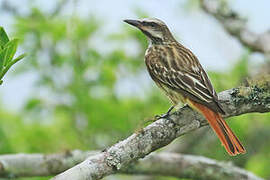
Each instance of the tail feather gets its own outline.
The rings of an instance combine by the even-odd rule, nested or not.
[[[210,125],[215,132],[228,153],[232,156],[234,156],[238,154],[245,153],[245,148],[244,148],[239,140],[232,131],[225,121],[221,116],[219,113],[213,111],[207,107],[190,100],[188,100],[188,104],[189,104],[194,108],[204,115]]]

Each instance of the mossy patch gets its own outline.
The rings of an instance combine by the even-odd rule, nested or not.
[[[231,94],[233,98],[233,102],[234,102],[236,106],[245,103],[251,103],[256,106],[259,105],[265,105],[270,104],[270,75],[266,76],[257,77],[253,79],[249,79],[248,82],[248,87],[241,86],[237,88],[234,88],[232,93]]]
[[[258,87],[263,89],[267,91],[270,91],[270,74],[266,74],[268,75],[259,75],[251,79],[252,78],[248,79],[247,80],[248,86],[258,86]]]

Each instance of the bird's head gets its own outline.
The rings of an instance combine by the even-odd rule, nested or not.
[[[152,44],[161,44],[168,43],[174,41],[174,39],[168,28],[164,22],[158,19],[154,18],[147,18],[139,20],[134,20],[128,19],[123,21],[131,25],[136,27],[142,31],[148,38]]]

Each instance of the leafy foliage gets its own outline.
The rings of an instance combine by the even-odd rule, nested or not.
[[[3,81],[2,80],[3,77],[12,65],[13,65],[24,57],[25,55],[23,54],[14,59],[13,58],[17,50],[18,43],[18,39],[9,40],[9,39],[3,27],[0,27],[0,83],[1,85]]]

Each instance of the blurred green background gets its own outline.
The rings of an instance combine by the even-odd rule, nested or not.
[[[6,1],[0,0],[0,26],[4,26],[10,37],[20,38],[20,52],[25,52],[29,55],[8,73],[1,88],[0,115],[0,153],[53,153],[76,149],[89,150],[103,149],[130,135],[137,130],[147,125],[147,121],[155,115],[166,112],[170,105],[168,101],[153,84],[147,74],[143,59],[147,41],[141,32],[121,22],[128,15],[135,17],[156,16],[167,22],[166,12],[157,15],[151,11],[151,3],[156,4],[153,0],[147,4],[150,8],[144,8],[144,4],[140,3],[135,6],[131,3],[127,3],[130,13],[123,13],[122,17],[114,16],[114,22],[118,21],[118,29],[109,28],[105,25],[111,21],[93,10],[80,15],[81,1],[54,1],[49,3],[50,8],[46,8],[46,1]],[[180,138],[164,149],[189,154],[201,155],[223,161],[229,161],[266,179],[270,179],[270,113],[262,114],[254,113],[232,118],[229,123],[243,143],[247,150],[247,154],[234,157],[228,156],[211,130],[206,127]],[[208,27],[215,23],[214,27],[223,35],[217,34],[213,37],[226,36],[227,40],[222,45],[217,38],[216,46],[213,45],[212,51],[218,51],[223,48],[232,53],[221,60],[210,54],[204,54],[197,50],[203,66],[208,63],[213,65],[206,68],[217,92],[245,84],[246,78],[258,73],[267,73],[264,68],[269,62],[263,55],[251,52],[240,45],[236,45],[239,50],[236,53],[230,44],[238,43],[224,32],[217,22],[210,18]],[[193,21],[187,23],[186,30],[176,35],[178,40],[185,40],[180,36],[191,33],[187,29],[197,27],[191,23],[200,23],[200,11],[197,1],[173,1],[178,7],[169,11],[176,12],[181,9],[186,17],[192,17]],[[168,23],[173,32],[176,27],[174,23],[181,14],[175,13]],[[117,176],[106,177],[105,179],[145,179],[145,177]],[[103,3],[105,9],[110,8],[106,1],[89,1],[89,7],[95,3]],[[193,42],[197,45],[197,38],[189,39],[188,47],[192,49]],[[128,10],[120,8],[113,10],[115,14]],[[156,177],[154,179],[170,180],[174,178]],[[46,178],[18,178],[37,180]],[[24,7],[20,8],[22,2],[24,2]],[[26,97],[21,97],[21,92]],[[209,61],[204,60],[209,57]]]

